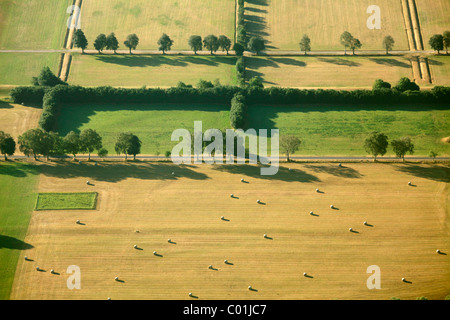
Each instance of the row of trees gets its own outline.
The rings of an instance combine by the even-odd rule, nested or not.
[[[345,54],[347,54],[347,48],[351,49],[354,55],[356,49],[359,49],[363,46],[359,39],[355,38],[350,32],[346,31],[340,36],[340,43],[344,46],[345,50]],[[302,51],[307,55],[307,52],[311,51],[311,40],[308,35],[305,34],[299,43],[300,49]],[[385,50],[387,55],[393,48],[395,43],[395,41],[392,36],[388,35],[388,36],[384,37],[382,44]]]
[[[114,33],[111,33],[107,36],[103,34],[98,35],[93,44],[95,49],[100,53],[105,49],[114,51],[115,54],[119,46],[119,42],[117,38]],[[88,41],[84,33],[81,29],[77,29],[74,33],[73,43],[75,47],[82,49],[82,54],[88,45]],[[123,44],[128,48],[130,53],[138,47],[139,41],[139,37],[135,34],[129,34]],[[173,42],[171,43],[166,43],[163,48],[166,50],[168,44],[171,46]],[[164,41],[166,35],[164,34],[160,40]]]
[[[389,143],[388,138],[384,133],[379,132],[375,131],[365,140],[364,145],[366,151],[370,154],[374,156],[374,160],[376,161],[377,156],[382,156],[386,154]],[[405,160],[404,158],[407,153],[412,154],[414,153],[414,145],[409,137],[402,137],[404,138],[395,139],[390,142],[394,152],[398,158]]]
[[[44,156],[48,160],[50,156],[59,156],[67,154],[71,154],[76,161],[76,155],[80,153],[88,153],[88,160],[91,160],[91,154],[96,150],[99,157],[103,158],[108,155],[108,151],[102,146],[102,138],[94,129],[86,129],[79,133],[72,131],[62,138],[57,132],[49,131],[45,131],[39,128],[34,129],[30,129],[23,133],[18,139],[19,150],[27,156],[33,156],[36,160],[38,155]],[[127,159],[127,155],[133,155],[135,160],[136,155],[140,153],[142,143],[137,136],[129,132],[119,133],[115,146],[115,150],[117,154],[125,154],[125,159]],[[7,160],[7,156],[12,156],[16,151],[16,141],[8,134],[0,131],[0,152]]]
[[[365,150],[374,157],[374,161],[376,161],[377,157],[385,155],[390,144],[396,156],[404,161],[405,161],[405,154],[414,154],[414,145],[410,137],[404,137],[397,139],[395,139],[390,142],[385,134],[376,131],[371,133],[364,143]],[[279,145],[280,147],[280,151],[287,156],[287,161],[290,161],[290,155],[296,152],[299,148],[302,141],[298,138],[294,136],[281,136]],[[431,158],[436,158],[438,154],[434,151],[430,151],[429,156]]]

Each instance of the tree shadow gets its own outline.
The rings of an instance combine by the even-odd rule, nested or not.
[[[10,104],[4,101],[0,100],[0,109],[11,109],[15,107]]]
[[[364,176],[356,170],[348,167],[341,167],[339,168],[333,165],[305,165],[305,168],[307,168],[315,172],[320,173],[327,173],[338,177],[351,178],[361,178]],[[319,193],[321,192],[320,190]]]
[[[271,57],[267,59],[269,59],[275,62],[282,64],[291,65],[295,66],[304,67],[307,65],[305,62],[301,61],[291,58],[279,58]]]
[[[450,165],[441,164],[443,165],[424,166],[417,164],[405,164],[401,165],[396,165],[395,168],[399,171],[418,177],[436,181],[440,182],[449,183],[450,181]]]
[[[279,180],[287,182],[318,182],[321,180],[315,176],[305,172],[301,170],[290,171],[285,167],[279,167],[278,173],[274,175],[270,176],[261,175],[260,170],[262,166],[260,165],[238,164],[225,164],[221,165],[216,165],[212,168],[215,170],[226,172],[234,174],[245,175],[256,179],[257,178],[267,180]]]
[[[182,60],[186,57],[168,57],[160,55],[121,55],[117,54],[115,55],[96,55],[95,59],[102,62],[107,63],[130,67],[137,68],[153,67],[157,67],[162,65],[166,65],[184,67],[189,64],[185,61]]]
[[[428,58],[428,63],[432,65],[440,66],[444,65],[444,63],[440,61],[435,60]]]
[[[49,164],[42,164],[40,167],[42,175],[53,177],[66,179],[83,177],[93,179],[97,181],[114,182],[118,182],[130,178],[134,178],[144,180],[176,180],[180,178],[187,178],[195,180],[199,180],[210,179],[207,175],[198,172],[194,170],[198,166],[188,165],[179,165],[163,163],[151,163],[141,162],[137,164],[127,162],[119,163],[115,162],[109,163],[103,163],[98,166],[81,166],[68,162],[60,162],[55,165]],[[177,173],[177,177],[171,174],[176,167]]]
[[[256,15],[245,14],[244,16],[247,33],[248,37],[255,36],[264,37],[269,35],[270,34],[265,31],[267,28],[266,24],[266,20],[264,17]]]
[[[316,59],[319,60],[319,61],[333,64],[343,66],[356,67],[361,66],[361,63],[360,63],[346,59],[340,58],[326,58],[320,57]]]
[[[252,12],[264,14],[267,14],[267,10],[254,7],[246,7],[245,10]],[[251,1],[246,1],[249,3],[251,3]]]
[[[268,1],[266,0],[246,0],[246,2],[250,4],[264,6],[268,6]]]
[[[396,67],[409,68],[411,68],[411,65],[409,64],[396,59],[390,58],[370,58],[369,60],[381,65]]]
[[[39,173],[39,167],[33,164],[15,163],[11,161],[8,161],[8,165],[5,165],[1,164],[0,167],[0,176],[2,175],[6,175],[19,178],[26,177],[30,175],[38,175]]]
[[[34,246],[30,244],[16,238],[4,235],[0,235],[0,249],[24,250],[28,250],[34,248]]]

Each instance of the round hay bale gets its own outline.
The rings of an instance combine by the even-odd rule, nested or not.
[[[190,292],[189,291],[189,295],[191,298],[193,294]]]
[[[362,224],[367,225],[368,224],[367,221],[363,221],[365,222]]]
[[[212,269],[213,268],[212,265],[208,265],[210,266],[207,268]]]
[[[259,204],[261,201],[259,200],[255,201]]]
[[[91,183],[88,181],[86,181],[86,184],[89,185]]]
[[[221,220],[224,220],[224,216],[221,216]]]
[[[439,255],[440,251],[439,248],[438,250],[437,248],[436,253],[438,253]]]
[[[408,182],[408,185],[411,186],[413,184],[410,182]]]
[[[310,211],[310,215],[313,215],[314,214],[313,211]]]
[[[79,224],[80,222],[80,220],[77,220],[76,223]]]
[[[229,194],[231,195],[229,196],[233,198],[235,196],[233,194]]]
[[[248,289],[251,290],[252,290],[252,286],[248,286]]]
[[[303,276],[305,276],[306,278],[307,274],[306,271],[305,273],[304,271]]]
[[[25,255],[24,260],[28,260],[28,257],[26,256]]]
[[[330,208],[333,209],[334,207],[334,205],[330,205]]]
[[[139,230],[135,230],[135,233],[139,233],[140,231]]]
[[[267,234],[264,234],[263,237],[266,238],[267,238]]]
[[[117,277],[115,277],[115,281],[118,281],[120,279]]]
[[[246,181],[242,178],[241,177],[241,182],[245,182]]]
[[[139,247],[136,245],[134,245],[134,248],[137,249]]]
[[[171,241],[172,243],[171,239],[168,239],[169,244]]]
[[[107,300],[111,300],[110,296],[109,298],[108,296]]]
[[[51,269],[50,272],[51,273],[53,274],[54,273],[54,269]]]
[[[226,260],[224,260],[224,263],[227,264],[229,262]]]
[[[36,268],[37,271],[40,271],[40,269],[38,265]]]
[[[340,167],[342,167],[342,164],[340,163],[337,165]]]
[[[405,282],[407,280],[404,278],[402,278],[402,281]]]
[[[156,255],[158,253],[155,251],[153,251],[153,254]]]
[[[349,231],[352,232],[354,230],[351,228],[349,228]]]
[[[319,191],[319,189],[317,187],[315,191],[318,193]]]

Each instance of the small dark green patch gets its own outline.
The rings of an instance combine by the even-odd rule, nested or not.
[[[96,208],[97,196],[97,192],[82,192],[78,193],[40,193],[39,192],[35,210],[93,210]]]

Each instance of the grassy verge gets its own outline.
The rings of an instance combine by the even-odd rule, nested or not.
[[[36,190],[38,179],[39,170],[37,166],[29,164],[17,163],[18,164],[1,162],[0,167],[0,266],[0,300],[5,300],[9,299],[12,284],[20,251],[32,248],[33,246],[24,242],[25,237],[33,208],[36,201]]]

